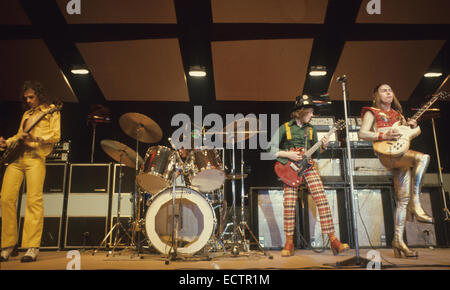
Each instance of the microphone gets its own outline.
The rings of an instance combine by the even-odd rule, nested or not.
[[[339,82],[346,82],[346,75],[342,75],[344,76],[337,77],[336,81]]]

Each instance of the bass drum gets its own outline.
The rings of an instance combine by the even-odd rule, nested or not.
[[[177,250],[178,253],[186,255],[193,255],[205,247],[207,243],[214,233],[216,225],[216,215],[211,205],[200,192],[188,187],[175,187],[175,214],[178,218],[175,219]],[[172,217],[173,199],[172,192],[173,188],[170,187],[165,189],[153,197],[147,210],[145,218],[145,226],[147,238],[155,249],[164,255],[168,254],[172,246],[172,235],[173,221]]]

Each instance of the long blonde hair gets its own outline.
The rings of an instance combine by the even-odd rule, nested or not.
[[[298,119],[302,120],[304,116],[306,116],[308,113],[307,109],[312,108],[310,107],[303,107],[301,108],[296,110],[292,112],[290,116],[292,120],[293,119]]]
[[[379,88],[383,85],[387,85],[389,84],[381,83],[376,86],[373,91],[373,106],[376,108],[380,108],[380,96],[378,92]],[[398,113],[403,114],[402,106],[401,105],[394,93],[393,100],[393,101],[391,105],[391,108],[398,112]]]

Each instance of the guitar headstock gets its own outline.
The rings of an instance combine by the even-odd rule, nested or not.
[[[344,120],[337,120],[334,125],[334,127],[337,131],[339,130],[343,130],[341,129],[345,128],[346,125]]]
[[[434,95],[432,95],[442,100],[445,100],[448,96],[449,95],[448,92],[444,91],[442,91],[438,93]]]
[[[52,104],[50,105],[50,109],[45,112],[45,114],[51,114],[53,113],[61,110],[63,106],[63,103],[61,102],[57,102],[59,103]]]

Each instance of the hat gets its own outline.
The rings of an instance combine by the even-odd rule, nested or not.
[[[294,111],[299,110],[297,109],[305,108],[309,107],[315,109],[313,110],[317,110],[318,108],[318,106],[317,106],[309,95],[303,94],[305,95],[297,96],[296,99],[295,104],[293,110]]]

